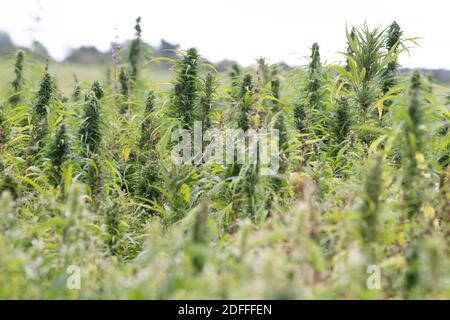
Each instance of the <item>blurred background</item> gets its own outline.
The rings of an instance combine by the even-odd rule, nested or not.
[[[49,56],[51,61],[59,66],[63,63],[65,71],[76,71],[82,80],[90,81],[99,76],[101,66],[110,63],[113,42],[119,43],[122,51],[126,51],[134,34],[134,21],[138,16],[142,17],[142,37],[147,46],[149,56],[161,56],[172,55],[171,49],[181,49],[193,46],[197,47],[203,56],[216,64],[219,69],[236,62],[244,66],[253,64],[258,57],[262,56],[272,63],[280,63],[287,68],[304,64],[312,43],[318,42],[321,48],[322,59],[332,64],[344,60],[340,52],[345,50],[346,45],[345,32],[346,26],[361,26],[365,21],[371,26],[387,26],[394,20],[398,22],[407,37],[420,37],[420,47],[412,49],[411,56],[405,55],[400,62],[404,68],[420,68],[432,73],[436,81],[443,83],[450,82],[450,56],[450,43],[447,39],[447,32],[450,28],[450,20],[446,18],[450,5],[444,0],[377,1],[345,0],[337,1],[325,0],[305,1],[283,0],[274,1],[264,0],[190,0],[167,0],[163,1],[121,0],[16,0],[4,3],[0,15],[0,75],[6,72],[3,61],[11,59],[19,47],[28,49],[29,53],[39,59]],[[159,74],[157,80],[165,80],[164,74]]]

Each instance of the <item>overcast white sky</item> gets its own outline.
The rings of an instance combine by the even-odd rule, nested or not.
[[[329,63],[342,60],[338,52],[345,49],[345,24],[360,26],[366,20],[370,26],[387,25],[395,19],[405,31],[406,36],[424,38],[420,41],[421,47],[413,50],[410,57],[406,56],[401,62],[408,67],[450,68],[450,1],[446,0],[301,0],[140,0],[3,0],[0,12],[0,29],[9,32],[15,42],[21,45],[29,45],[34,36],[47,47],[54,58],[62,59],[71,48],[83,45],[94,45],[106,51],[114,37],[114,26],[117,25],[119,39],[124,40],[132,37],[135,17],[142,16],[143,40],[151,44],[158,44],[161,38],[180,44],[184,47],[197,46],[204,56],[214,61],[225,58],[234,59],[245,64],[251,64],[259,56],[268,57],[270,62],[285,61],[291,65],[303,64],[309,48],[313,42],[318,42],[321,47],[321,54]],[[34,18],[38,14],[42,17],[38,29]]]

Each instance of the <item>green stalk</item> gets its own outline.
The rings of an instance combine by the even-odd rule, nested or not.
[[[15,69],[14,67],[15,78],[12,82],[11,84],[12,88],[12,94],[9,99],[9,101],[13,106],[17,106],[20,102],[21,100],[21,96],[20,92],[24,89],[24,80],[23,76],[24,66],[23,64],[24,60],[24,55],[23,51],[18,51],[17,55],[16,56]]]
[[[86,155],[94,154],[99,152],[101,147],[102,139],[101,127],[100,110],[99,102],[94,93],[91,92],[86,95],[82,118],[83,120],[80,126],[79,135],[82,146]]]
[[[130,76],[132,81],[137,81],[139,73],[139,62],[141,58],[140,56],[141,54],[141,35],[142,31],[140,23],[141,23],[141,17],[136,18],[135,32],[136,30],[136,38],[132,41],[130,49],[129,60],[131,68],[131,71]]]
[[[199,87],[199,63],[200,57],[196,48],[190,48],[184,53],[183,58],[177,65],[177,77],[173,95],[173,105],[176,113],[182,123],[184,128],[187,129],[193,128],[193,125],[195,118],[196,111],[198,107]]]

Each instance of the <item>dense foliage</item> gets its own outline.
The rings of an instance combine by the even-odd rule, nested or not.
[[[416,71],[413,75],[399,74],[398,55],[403,54],[414,40],[405,38],[396,22],[386,29],[354,28],[347,34],[348,48],[344,56],[345,65],[328,65],[321,61],[319,44],[313,44],[308,65],[285,72],[259,58],[256,69],[233,66],[229,72],[219,73],[193,48],[179,52],[178,59],[168,59],[174,66],[173,88],[161,91],[159,85],[148,83],[140,69],[141,26],[139,18],[128,62],[104,84],[100,80],[88,86],[75,80],[74,94],[67,98],[58,89],[51,68],[43,70],[41,84],[24,82],[22,71],[29,66],[25,55],[19,51],[10,84],[2,90],[0,104],[0,298],[64,299],[87,298],[164,299],[192,298],[245,299],[251,298],[286,299],[336,298],[377,299],[450,298],[449,224],[450,220],[450,112],[444,90]],[[279,135],[279,172],[275,175],[262,175],[259,158],[257,164],[175,163],[171,157],[173,143],[171,136],[175,129],[193,130],[195,121],[202,121],[204,130],[277,128]],[[80,270],[79,290],[69,285]]]

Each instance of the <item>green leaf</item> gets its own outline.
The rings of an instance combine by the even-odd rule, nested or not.
[[[29,184],[36,189],[39,193],[44,194],[44,191],[42,187],[40,186],[34,181],[24,176],[18,176],[19,179]]]
[[[182,195],[183,199],[185,202],[189,202],[190,197],[191,193],[191,188],[186,184],[182,184],[180,191]]]

